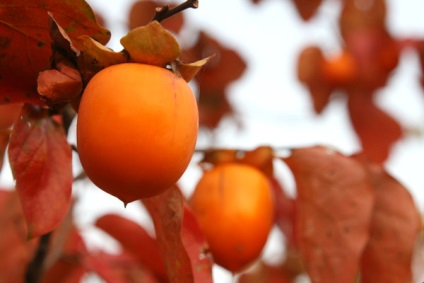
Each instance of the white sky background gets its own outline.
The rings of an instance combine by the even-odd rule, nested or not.
[[[249,0],[199,0],[199,9],[185,11],[186,24],[183,36],[188,39],[201,28],[239,52],[246,60],[248,68],[242,78],[230,86],[230,98],[242,127],[230,119],[224,121],[213,136],[204,132],[199,135],[198,147],[203,148],[210,146],[249,149],[261,145],[270,145],[276,147],[296,147],[319,144],[329,145],[345,153],[351,153],[358,149],[357,139],[351,130],[343,99],[332,102],[321,116],[314,115],[308,93],[297,81],[295,68],[298,53],[307,43],[315,43],[330,53],[338,50],[337,23],[340,8],[338,0],[326,0],[315,17],[307,23],[301,21],[289,0],[265,0],[259,5],[252,5]],[[377,102],[406,126],[424,131],[424,94],[419,84],[420,72],[416,54],[404,54],[402,61],[387,88],[382,90]],[[107,212],[116,212],[137,221],[152,231],[151,221],[137,204],[129,204],[125,210],[121,202],[86,182],[75,185],[75,194],[80,197],[75,213],[76,221],[80,224],[89,243],[94,246],[105,246],[112,251],[116,249],[116,243],[91,227],[96,218]],[[424,136],[411,135],[407,137],[396,146],[387,165],[388,170],[409,188],[421,210],[424,208]],[[395,35],[424,38],[424,20],[422,16],[424,0],[388,0],[388,27]],[[119,38],[126,34],[126,21],[132,0],[88,0],[92,7],[105,17],[107,26],[112,32],[111,49],[120,50]],[[181,180],[183,190],[189,195],[201,174],[193,164]],[[282,252],[277,243],[282,236],[274,232],[264,254],[270,259]],[[220,268],[214,268],[215,281],[221,283],[231,282],[231,276]],[[285,185],[295,194],[294,183],[284,167],[279,167]],[[99,282],[98,278],[88,276],[85,283]],[[2,180],[11,172],[3,169]]]

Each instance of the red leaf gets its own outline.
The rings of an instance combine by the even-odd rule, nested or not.
[[[159,281],[151,274],[149,270],[143,269],[134,258],[126,253],[116,255],[112,255],[101,252],[102,253],[88,254],[85,258],[84,265],[86,269],[97,274],[105,280],[105,282],[112,283],[137,283],[141,282],[146,283],[159,283]]]
[[[1,233],[0,240],[0,282],[12,282],[19,283],[24,282],[24,275],[28,264],[31,259],[37,243],[37,240],[27,241],[25,233],[25,226],[24,219],[16,191],[8,191],[0,189],[0,229]]]
[[[0,65],[0,103],[12,101],[18,102],[20,101],[40,103],[37,93],[37,78],[40,71],[49,68],[50,62],[51,48],[47,12],[52,12],[58,23],[67,30],[71,38],[84,34],[90,35],[102,43],[106,43],[110,37],[110,32],[102,28],[96,24],[92,10],[84,0],[72,1],[36,0],[37,1],[17,0],[12,2],[8,0],[0,0],[2,15],[0,27],[0,35],[1,39],[0,52],[2,59]]]
[[[240,283],[293,283],[296,281],[285,273],[283,269],[279,266],[275,266],[269,265],[263,262],[260,262],[260,265],[258,265],[251,270],[242,274],[237,282]]]
[[[383,282],[387,283],[408,282],[412,282],[412,257],[421,224],[421,218],[411,195],[404,186],[386,172],[380,165],[366,164],[371,178],[376,199],[373,214],[370,239],[362,257],[361,283]]]
[[[165,283],[167,280],[167,276],[163,260],[160,253],[156,240],[151,237],[140,225],[128,219],[118,215],[112,214],[108,214],[103,216],[96,221],[96,226],[102,229],[118,241],[119,241],[126,252],[133,255],[139,263],[151,270],[159,278]]]
[[[322,1],[323,0],[292,0],[299,14],[304,21],[308,20],[314,15],[316,11],[319,7]]]
[[[12,170],[28,227],[28,238],[37,237],[50,231],[57,226],[64,217],[70,205],[72,185],[72,157],[71,148],[67,141],[63,128],[45,113],[47,112],[36,107],[26,106],[23,110],[21,119],[16,121],[10,140],[8,153]]]
[[[152,19],[156,12],[156,8],[160,7],[162,6],[160,1],[151,1],[143,0],[134,2],[130,10],[129,18],[128,22],[128,26],[130,30],[148,24]],[[184,22],[184,13],[179,13],[175,15],[162,21],[161,24],[165,28],[177,34],[178,34],[183,26]],[[173,3],[169,1],[168,0],[167,5],[171,4],[175,4],[175,2]]]
[[[362,164],[351,158],[346,157],[330,149],[322,147],[312,147],[301,149],[293,150],[291,156],[284,160],[293,172],[297,187],[298,196],[296,207],[296,220],[295,225],[297,242],[307,270],[312,282],[316,283],[323,282],[327,283],[354,282],[359,271],[360,257],[369,237],[369,228],[373,205],[373,192],[366,172]]]
[[[382,163],[388,158],[392,145],[402,137],[402,129],[398,122],[388,114],[377,107],[374,103],[372,94],[356,92],[356,93],[349,93],[348,108],[351,122],[361,142],[362,148],[366,156],[371,160],[377,163]]]
[[[279,182],[273,177],[269,179],[271,183],[274,194],[275,210],[275,221],[277,225],[281,230],[283,232],[287,242],[287,246],[294,246],[294,230],[295,208],[295,200],[291,198],[287,195]]]
[[[209,256],[205,255],[206,243],[197,224],[184,203],[182,195],[178,188],[173,187],[160,195],[152,198],[144,199],[143,202],[152,217],[155,227],[157,238],[162,255],[164,259],[169,278],[171,283],[205,283],[212,282],[211,263]]]
[[[314,111],[318,114],[322,112],[327,105],[329,101],[333,88],[325,79],[323,73],[323,69],[325,65],[325,59],[323,55],[322,51],[319,47],[315,46],[308,46],[303,49],[300,54],[298,58],[297,67],[297,75],[300,82],[301,82],[308,88],[313,104]]]
[[[185,201],[184,203],[183,220],[182,224],[181,233],[181,238],[184,246],[190,258],[195,281],[193,282],[200,283],[205,283],[209,282],[212,283],[211,272],[212,260],[207,252],[207,244],[204,236],[193,213]]]

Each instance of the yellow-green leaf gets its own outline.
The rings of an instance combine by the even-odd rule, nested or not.
[[[188,82],[194,78],[194,77],[203,66],[212,59],[216,55],[213,55],[206,58],[204,58],[195,62],[189,63],[185,63],[177,60],[176,63],[176,67],[178,72],[183,79]]]
[[[136,28],[132,30],[125,36],[120,41],[122,45],[129,54],[131,59],[131,61],[164,67],[168,64],[177,59],[180,53],[180,48],[178,42],[172,34],[164,28],[156,20],[147,25]]]

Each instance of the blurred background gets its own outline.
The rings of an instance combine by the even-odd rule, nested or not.
[[[309,90],[298,78],[298,58],[304,47],[314,45],[319,46],[325,56],[340,53],[344,48],[339,26],[339,19],[342,7],[341,0],[324,0],[312,14],[293,3],[303,1],[277,0],[250,1],[246,0],[216,1],[200,0],[198,10],[190,9],[183,12],[179,23],[169,23],[183,48],[192,51],[186,53],[187,59],[193,61],[214,53],[218,56],[210,64],[220,64],[220,71],[202,71],[192,84],[204,110],[201,119],[201,128],[197,145],[198,149],[219,148],[252,149],[261,145],[269,145],[283,154],[290,148],[314,145],[328,145],[346,154],[354,153],[361,148],[361,143],[352,126],[347,109],[347,99],[342,91],[335,91],[325,108],[318,114],[314,109]],[[424,207],[424,181],[422,171],[424,167],[424,98],[421,82],[421,68],[419,55],[414,48],[406,48],[401,51],[398,65],[391,73],[385,86],[378,89],[374,98],[377,105],[396,120],[405,131],[405,135],[394,143],[389,156],[385,163],[386,169],[409,189],[421,211]],[[88,180],[75,183],[74,192],[78,199],[75,211],[75,220],[81,228],[89,246],[94,249],[101,248],[112,252],[119,249],[118,243],[104,233],[93,227],[93,222],[106,212],[115,212],[130,218],[141,224],[153,234],[153,224],[143,208],[137,203],[130,203],[125,209],[120,201],[96,188]],[[424,39],[424,22],[422,15],[424,4],[421,0],[387,0],[386,29],[392,36],[409,42],[409,39]],[[111,30],[112,38],[108,46],[117,52],[122,49],[119,40],[135,23],[129,22],[135,0],[118,0],[112,1],[88,0],[106,28]],[[276,262],[284,256],[283,235],[275,229],[270,238],[263,255],[265,261]],[[192,163],[179,182],[183,191],[188,197],[202,173],[196,164],[202,156],[195,154]],[[295,187],[292,176],[283,164],[277,164],[277,175],[290,195],[295,195]],[[214,267],[214,280],[220,283],[233,282],[233,275],[218,267]],[[10,173],[5,165],[1,178],[3,183],[12,182]],[[93,275],[87,275],[85,283],[103,282]],[[371,5],[372,0],[358,0],[358,5]],[[74,143],[76,136],[72,129],[69,139]],[[133,19],[143,19],[141,15],[134,12]],[[76,159],[75,172],[80,172],[80,167]],[[163,4],[173,4],[177,2],[157,1]],[[298,282],[308,282],[307,278],[300,278]],[[146,22],[154,15],[149,12]]]

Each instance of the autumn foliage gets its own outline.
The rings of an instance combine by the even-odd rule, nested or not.
[[[362,149],[352,154],[324,145],[280,147],[263,144],[250,149],[234,148],[195,148],[198,130],[213,134],[224,120],[238,115],[229,97],[231,85],[243,76],[249,66],[248,59],[206,30],[192,26],[190,41],[182,33],[187,22],[186,13],[195,13],[202,1],[134,1],[128,13],[127,34],[120,39],[123,50],[115,51],[106,46],[112,34],[98,22],[108,22],[104,15],[98,14],[83,0],[68,1],[36,0],[0,0],[0,165],[3,170],[9,165],[14,180],[13,187],[0,186],[0,282],[82,282],[89,273],[111,283],[199,283],[218,282],[213,271],[218,265],[235,275],[234,282],[246,283],[297,282],[302,275],[314,283],[331,283],[414,282],[424,271],[422,266],[415,266],[423,250],[421,214],[408,188],[386,169],[386,162],[391,155],[393,146],[408,134],[408,129],[375,102],[380,90],[386,87],[405,50],[416,52],[420,67],[424,69],[424,38],[396,38],[387,28],[386,0],[363,1],[342,0],[337,30],[340,35],[340,50],[331,53],[317,45],[304,46],[299,52],[293,73],[309,96],[314,114],[320,116],[334,99],[345,98],[348,118]],[[108,193],[105,197],[144,209],[153,224],[150,229],[129,216],[108,212],[95,220],[90,227],[114,240],[118,248],[115,252],[91,247],[73,209],[81,200],[75,194],[76,183],[85,187],[93,184]],[[294,0],[290,2],[304,25],[308,25],[324,1]],[[271,263],[262,256],[272,231],[280,235],[284,254]],[[194,190],[187,192],[178,181],[188,168],[201,173],[198,179],[189,175]],[[286,180],[289,174],[296,192],[290,195]],[[258,8],[267,1],[251,0],[248,5]],[[70,138],[74,130],[76,135],[76,144]],[[282,166],[288,175],[280,172]]]

